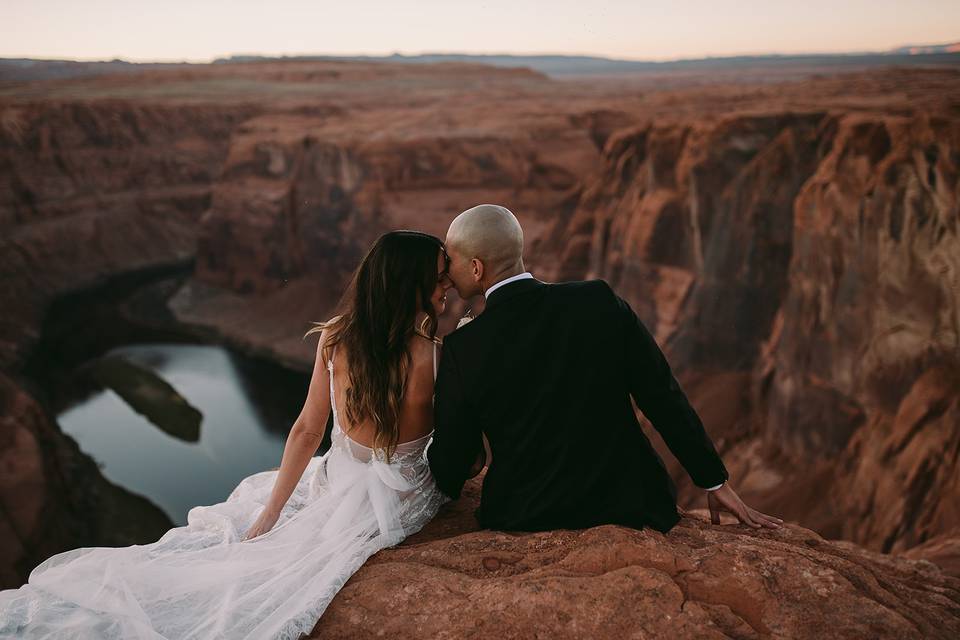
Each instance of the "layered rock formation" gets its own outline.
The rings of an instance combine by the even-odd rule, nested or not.
[[[225,65],[33,84],[0,98],[0,307],[0,365],[15,375],[35,353],[50,304],[68,293],[106,291],[117,276],[192,267],[192,276],[169,298],[169,309],[183,326],[307,372],[315,349],[301,338],[312,320],[328,318],[356,261],[380,232],[403,226],[442,235],[453,214],[480,202],[503,202],[518,214],[526,231],[528,267],[542,280],[605,277],[654,331],[727,464],[733,485],[749,504],[802,525],[762,535],[685,520],[675,536],[613,528],[518,537],[470,532],[443,518],[407,546],[380,555],[350,583],[331,611],[323,637],[363,635],[351,625],[384,598],[421,598],[422,593],[399,586],[411,572],[422,572],[457,598],[478,597],[487,617],[464,618],[438,604],[422,625],[394,629],[402,636],[444,621],[467,636],[485,628],[522,636],[521,620],[541,616],[559,635],[563,621],[577,621],[586,635],[611,632],[607,614],[621,614],[623,589],[645,603],[629,627],[685,633],[797,637],[814,623],[842,638],[884,630],[908,637],[952,629],[957,590],[927,564],[897,560],[818,538],[842,538],[873,549],[930,558],[955,572],[960,482],[958,168],[960,164],[960,73],[953,69],[886,70],[764,85],[710,84],[663,91],[646,82],[556,82],[525,70],[493,70],[471,65],[408,66],[299,62]],[[12,375],[4,431],[11,460],[35,460],[7,477],[4,496],[33,496],[4,512],[17,540],[43,539],[45,529],[30,508],[54,504],[68,485],[39,480],[42,468],[70,475],[24,433],[36,433],[26,381]],[[76,533],[7,558],[11,577],[56,548],[89,544],[90,533]],[[704,500],[647,425],[690,509]],[[586,592],[603,617],[557,609],[547,616],[552,601]],[[782,601],[794,591],[819,617]],[[823,601],[842,602],[848,614],[824,612]],[[714,576],[738,576],[727,593]],[[659,609],[678,612],[666,622],[654,615]],[[499,607],[504,601],[523,604],[512,613]],[[854,607],[874,613],[853,620]]]
[[[170,107],[107,101],[93,103],[52,101],[3,104],[0,108],[0,224],[0,278],[4,311],[0,323],[0,364],[12,370],[22,366],[36,341],[49,304],[60,296],[100,286],[112,278],[128,273],[191,263],[194,257],[198,219],[209,206],[211,186],[223,164],[229,132],[254,111],[250,108]]]

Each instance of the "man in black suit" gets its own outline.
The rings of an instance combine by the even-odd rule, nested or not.
[[[435,390],[435,429],[427,460],[441,491],[457,499],[465,482],[485,461],[484,434],[492,455],[482,489],[478,520],[485,529],[532,531],[617,524],[638,528],[649,526],[666,534],[680,519],[676,506],[676,489],[661,460],[643,432],[631,404],[631,396],[697,485],[707,490],[712,522],[719,524],[719,510],[728,510],[749,526],[778,528],[783,521],[747,507],[727,483],[728,472],[653,337],[627,304],[602,280],[550,284],[539,281],[523,269],[523,233],[513,213],[498,205],[479,205],[461,213],[451,224],[446,239],[450,277],[463,299],[482,293],[487,297],[484,313],[445,337]]]

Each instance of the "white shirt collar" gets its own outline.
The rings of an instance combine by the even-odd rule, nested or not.
[[[496,289],[508,283],[522,279],[533,278],[532,274],[529,272],[525,272],[518,274],[497,282],[490,287],[484,292],[485,298],[488,298],[491,293]]]

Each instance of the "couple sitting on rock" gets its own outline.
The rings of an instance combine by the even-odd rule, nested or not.
[[[187,525],[169,530],[157,543],[121,548],[83,548],[54,556],[35,569],[25,587],[0,593],[0,630],[40,636],[54,629],[87,629],[99,638],[293,638],[309,632],[340,588],[370,555],[421,529],[446,501],[458,498],[466,480],[487,466],[477,518],[485,529],[531,531],[613,524],[668,532],[679,520],[674,484],[637,420],[631,397],[699,487],[706,490],[713,523],[724,509],[749,526],[777,528],[783,521],[747,507],[726,481],[729,474],[651,334],[624,300],[603,280],[545,283],[524,270],[523,235],[516,217],[505,207],[481,204],[462,213],[450,224],[445,244],[431,234],[396,230],[380,237],[358,267],[337,316],[307,332],[320,331],[315,364],[305,404],[288,437],[279,468],[245,477],[223,503],[190,509]],[[484,311],[440,340],[435,333],[451,286],[465,299],[484,294]],[[334,425],[329,452],[315,456],[331,411]]]

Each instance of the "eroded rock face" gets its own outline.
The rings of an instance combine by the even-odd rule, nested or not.
[[[838,501],[840,508],[850,516],[844,519],[841,536],[886,551],[903,551],[930,539],[955,532],[960,522],[960,501],[949,498],[960,495],[960,476],[957,465],[960,448],[960,404],[957,397],[960,386],[960,373],[954,368],[933,366],[919,374],[904,398],[897,404],[897,412],[892,419],[877,413],[869,423],[855,433],[842,455],[843,465],[838,476],[847,488]]]
[[[122,546],[153,541],[173,525],[164,512],[141,496],[130,493],[103,478],[95,462],[81,451],[74,440],[63,434],[38,403],[14,380],[0,372],[0,589],[15,588],[25,583],[30,571],[42,561],[57,553],[82,546]]]
[[[905,557],[915,559],[925,559],[937,565],[946,573],[955,577],[960,577],[960,529],[956,529],[950,532],[932,538],[921,544],[911,548],[902,554]]]
[[[0,564],[0,580],[5,585],[13,585],[21,579],[15,568],[26,558],[32,543],[29,535],[37,531],[45,499],[60,501],[55,491],[50,490],[38,436],[39,408],[28,400],[25,394],[20,391],[6,375],[0,375],[0,385],[3,428],[0,435],[0,499],[4,507],[0,530],[2,537]],[[41,554],[50,549],[41,548],[36,550]],[[41,557],[27,560],[43,561]]]
[[[873,117],[852,114],[841,119],[817,169],[796,199],[789,293],[782,306],[783,322],[774,358],[770,397],[770,422],[778,424],[777,434],[795,446],[833,453],[841,449],[867,412],[880,411],[893,415],[913,384],[932,364],[957,364],[960,353],[960,236],[957,229],[960,158],[960,120],[919,113],[916,117]],[[846,420],[835,420],[830,428],[805,407],[826,403],[834,416],[849,415]]]
[[[868,552],[852,544],[825,540],[812,531],[792,524],[778,530],[755,531],[741,524],[711,525],[705,511],[690,512],[668,534],[609,525],[583,530],[530,533],[478,532],[464,504],[450,506],[421,532],[397,547],[376,553],[345,585],[312,632],[315,638],[482,638],[521,638],[644,637],[667,638],[954,638],[960,631],[960,579],[942,573],[934,564]],[[472,480],[461,502],[477,506],[478,480]]]
[[[0,308],[0,368],[19,370],[35,345],[48,307],[58,297],[96,287],[128,273],[190,263],[195,255],[197,221],[209,205],[211,184],[222,165],[228,131],[254,111],[250,108],[169,106],[106,100],[99,102],[0,102]]]

